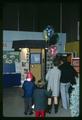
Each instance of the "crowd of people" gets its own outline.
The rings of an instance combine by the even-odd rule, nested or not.
[[[24,113],[25,115],[29,114],[29,115],[33,114],[34,111],[36,119],[37,120],[39,119],[37,118],[41,116],[44,120],[46,113],[51,113],[52,106],[54,103],[54,109],[55,115],[58,111],[58,108],[60,100],[60,97],[62,102],[62,106],[64,109],[68,109],[70,100],[69,102],[70,93],[72,89],[72,85],[76,84],[76,80],[75,77],[78,77],[78,74],[70,63],[66,61],[66,59],[62,57],[56,57],[53,61],[54,66],[53,67],[52,69],[49,69],[45,76],[45,80],[35,80],[33,74],[31,72],[27,72],[26,80],[24,82],[22,88],[24,92],[24,101],[25,109]],[[34,109],[32,109],[32,107],[34,104]]]

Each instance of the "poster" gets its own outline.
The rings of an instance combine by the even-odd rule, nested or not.
[[[3,63],[7,63],[12,64],[10,63],[20,62],[20,53],[19,52],[9,51],[4,51],[3,54]]]

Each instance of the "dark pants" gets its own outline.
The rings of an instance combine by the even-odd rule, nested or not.
[[[32,110],[32,97],[25,97],[24,100],[25,112],[28,113],[26,112],[31,112]]]

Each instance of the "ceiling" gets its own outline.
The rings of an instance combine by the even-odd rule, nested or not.
[[[55,31],[56,32],[60,32],[60,27],[62,27],[62,32],[68,33],[67,34],[67,41],[74,40],[76,40],[77,36],[77,23],[80,19],[80,17],[79,10],[80,6],[79,2],[66,2],[62,3],[62,11],[59,9],[61,9],[60,6],[61,4],[58,2],[29,2],[11,3],[7,3],[7,1],[4,5],[3,10],[3,29],[6,30],[12,30],[29,31],[37,31],[42,32],[47,25],[52,25]]]

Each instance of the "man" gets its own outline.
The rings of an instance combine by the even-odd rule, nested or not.
[[[61,66],[60,64],[59,68],[61,71],[60,85],[60,90],[62,102],[63,108],[66,109],[69,107],[69,92],[68,91],[71,83],[72,85],[75,84],[76,84],[75,76],[78,77],[78,75],[76,71],[74,69],[72,65],[69,65],[71,64],[67,62],[66,59],[67,58],[61,57],[60,62],[61,62]]]

